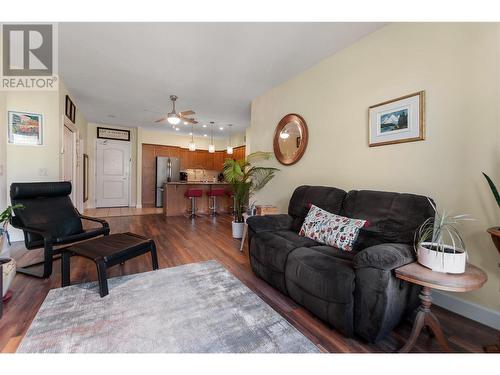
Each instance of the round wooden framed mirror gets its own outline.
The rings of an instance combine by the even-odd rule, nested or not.
[[[306,149],[308,141],[308,130],[305,120],[300,115],[294,114],[288,114],[282,118],[275,130],[273,143],[274,153],[279,162],[284,165],[292,165],[299,161],[303,155]]]

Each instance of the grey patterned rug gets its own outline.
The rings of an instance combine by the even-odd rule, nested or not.
[[[115,352],[236,353],[270,352],[279,353],[312,353],[319,352],[317,347],[216,261],[208,261],[109,279],[110,295],[100,299],[96,282],[89,283],[51,290],[42,305],[17,351],[27,353],[52,352],[75,352],[106,353]]]

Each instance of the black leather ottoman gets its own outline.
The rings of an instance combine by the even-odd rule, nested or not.
[[[158,265],[156,249],[154,241],[139,235],[128,232],[126,233],[114,234],[78,243],[65,249],[62,254],[61,270],[62,276],[62,287],[70,286],[70,256],[75,255],[82,256],[95,262],[97,267],[100,296],[104,298],[108,293],[107,272],[107,268],[124,262],[130,259],[149,252],[151,253],[153,270],[158,269]]]

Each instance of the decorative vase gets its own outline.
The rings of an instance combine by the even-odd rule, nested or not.
[[[487,230],[488,232],[491,236],[493,242],[496,247],[498,252],[500,253],[500,227],[492,227]]]
[[[245,224],[244,222],[240,223],[238,222],[232,221],[232,234],[233,238],[240,239],[243,237],[244,226]]]
[[[2,298],[5,296],[13,280],[16,273],[16,264],[14,260],[9,258],[0,258],[0,262],[2,265],[3,274],[2,275],[3,279],[3,283]]]
[[[437,247],[434,243],[426,242],[422,242],[417,249],[417,259],[420,264],[436,272],[459,274],[464,273],[467,259],[467,253],[461,249],[457,249],[453,250],[453,247],[444,244],[444,252],[435,250]]]

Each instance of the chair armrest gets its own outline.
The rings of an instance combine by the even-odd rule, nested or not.
[[[95,228],[79,233],[60,238],[56,238],[56,244],[66,244],[85,240],[97,237],[101,235],[107,236],[109,233],[109,227],[102,227],[98,228]]]
[[[102,219],[97,218],[93,217],[86,216],[81,214],[79,214],[80,219],[91,221],[93,221],[101,224],[103,228],[104,227],[109,228],[109,226],[108,222]]]
[[[292,224],[292,217],[283,213],[278,215],[252,216],[248,218],[246,222],[251,230],[257,233],[260,232],[270,231],[289,230]]]
[[[356,254],[353,260],[354,264],[354,268],[358,269],[361,268],[374,268],[382,270],[392,270],[407,264],[414,262],[416,258],[413,246],[405,244],[395,243],[387,243],[368,247]]]

